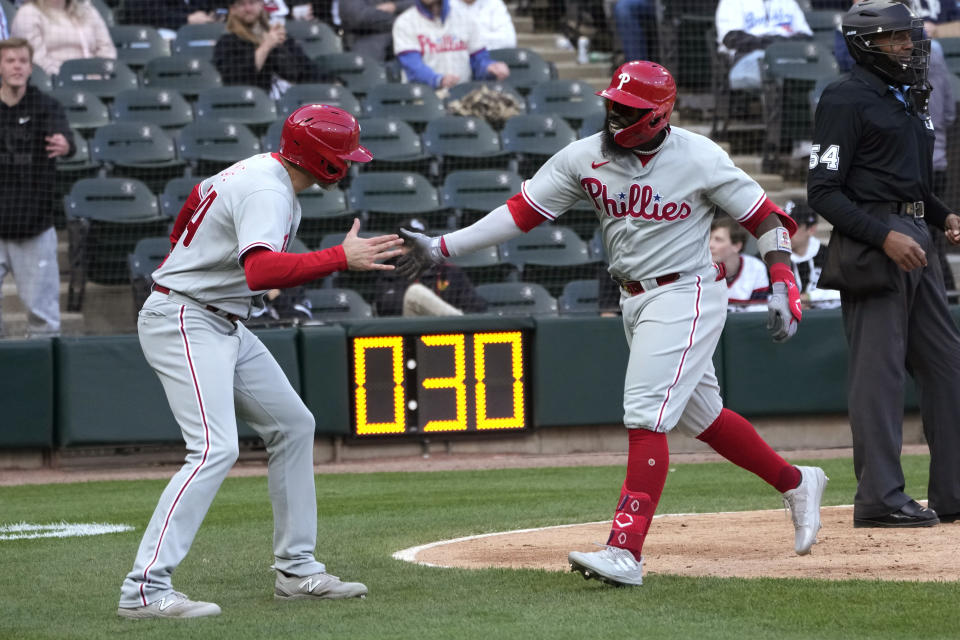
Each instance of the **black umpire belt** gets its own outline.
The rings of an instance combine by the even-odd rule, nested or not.
[[[197,305],[214,314],[233,322],[240,320],[240,316],[201,302],[195,301]],[[173,293],[184,298],[189,298],[176,292],[173,292],[168,288],[158,284],[153,284],[153,290],[166,295]]]

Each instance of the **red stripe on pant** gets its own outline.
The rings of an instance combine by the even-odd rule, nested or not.
[[[699,305],[701,296],[701,279],[699,275],[696,282],[697,286],[697,295],[695,305],[695,313],[687,345],[682,355],[675,378],[668,389],[666,395],[659,412],[657,422],[655,429],[659,430],[665,409],[669,400],[671,390],[675,387],[680,377],[687,353],[693,345],[695,332],[700,313]]]
[[[169,509],[157,543],[154,557],[144,570],[143,577],[144,582],[139,587],[142,605],[147,606],[144,589],[145,584],[150,583],[147,574],[151,567],[156,563],[162,542],[174,510],[183,494],[193,479],[205,463],[210,447],[209,432],[201,394],[194,367],[184,323],[184,316],[185,306],[181,306],[179,316],[180,330],[184,346],[186,359],[189,366],[204,429],[205,447],[201,461],[184,483]]]

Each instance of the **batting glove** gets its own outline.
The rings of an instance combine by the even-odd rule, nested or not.
[[[768,313],[767,328],[776,343],[784,342],[795,334],[802,316],[800,294],[796,284],[792,270],[786,264],[776,263],[770,269],[770,274],[772,285],[772,294],[768,301]]]
[[[404,246],[410,249],[398,259],[396,270],[398,274],[412,281],[416,279],[425,271],[434,265],[445,261],[441,250],[439,237],[430,237],[420,233],[401,229],[400,233],[404,238]]]

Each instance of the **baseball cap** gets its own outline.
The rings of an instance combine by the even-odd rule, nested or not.
[[[806,226],[810,226],[818,222],[818,217],[815,211],[810,208],[805,200],[799,199],[787,200],[782,210],[795,221],[799,225]]]

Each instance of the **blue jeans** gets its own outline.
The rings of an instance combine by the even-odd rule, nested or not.
[[[649,53],[645,30],[655,26],[655,0],[618,0],[613,10],[617,30],[622,42],[626,60],[649,60]]]

